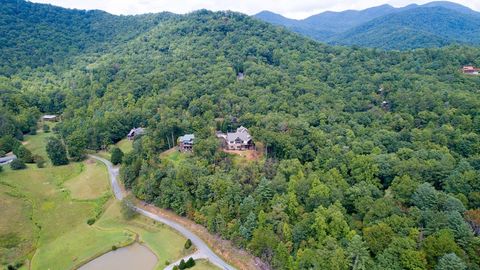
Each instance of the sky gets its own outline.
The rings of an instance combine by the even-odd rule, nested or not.
[[[31,2],[46,3],[69,8],[86,9],[98,9],[106,11],[113,14],[121,14],[126,15],[161,12],[166,11],[183,14],[200,9],[206,9],[215,11],[222,10],[229,10],[236,11],[252,15],[264,10],[273,11],[289,18],[300,19],[328,10],[333,11],[341,11],[349,9],[363,9],[384,4],[389,4],[396,7],[401,7],[412,3],[423,4],[434,0],[31,0]],[[449,0],[469,7],[480,12],[480,0]]]

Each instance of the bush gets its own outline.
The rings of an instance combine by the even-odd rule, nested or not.
[[[196,263],[195,264],[195,260],[191,257],[187,260],[186,264],[186,268],[190,268],[194,267]]]
[[[49,133],[50,132],[50,128],[49,125],[45,124],[44,124],[42,128],[45,133]]]
[[[114,245],[113,245],[111,249],[113,250],[111,251],[114,251],[118,249],[118,247]]]
[[[96,219],[94,218],[90,218],[87,220],[87,224],[89,225],[93,225],[95,223]]]
[[[36,126],[34,126],[30,128],[29,134],[32,135],[36,135],[37,134],[37,130]]]
[[[180,262],[179,266],[177,267],[181,270],[188,268],[186,266],[186,264],[183,258]]]
[[[5,157],[6,153],[5,151],[1,150],[0,151],[0,157]]]
[[[165,263],[166,266],[170,265],[170,261],[166,260]]]
[[[45,160],[42,156],[36,155],[33,157],[36,164],[38,168],[44,168],[45,166],[46,161]]]
[[[184,245],[185,250],[186,249],[190,249],[190,248],[192,245],[192,243],[190,239],[187,239],[187,240]]]
[[[115,165],[120,164],[122,161],[124,154],[118,147],[114,147],[111,151],[111,162]]]
[[[177,265],[175,265],[172,270],[179,270],[179,269]]]
[[[12,151],[21,145],[19,141],[11,136],[5,136],[0,138],[0,151],[3,151],[4,153],[8,153],[11,151]]]
[[[26,167],[26,166],[23,160],[19,159],[14,159],[16,160],[13,160],[10,164],[11,169],[14,170],[18,170],[25,169]]]
[[[133,205],[134,206],[130,196],[128,196],[121,201],[121,212],[124,218],[127,220],[133,219],[138,213],[133,209]]]
[[[29,163],[34,163],[34,159],[32,154],[31,151],[22,145],[21,144],[18,148],[14,149],[14,153],[17,157],[18,158],[23,160],[24,162]]]

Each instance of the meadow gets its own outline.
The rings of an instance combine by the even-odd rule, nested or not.
[[[163,225],[149,219],[138,216],[131,220],[125,220],[121,213],[120,202],[114,200],[111,194],[106,167],[101,163],[89,159],[82,162],[71,163],[65,166],[53,167],[49,162],[45,168],[39,168],[30,164],[26,170],[14,171],[5,166],[0,178],[0,210],[3,216],[0,220],[0,261],[1,265],[14,264],[23,264],[20,269],[73,269],[111,250],[113,246],[120,247],[138,241],[146,245],[157,255],[158,261],[157,269],[163,269],[166,263],[176,260],[194,251],[184,249],[185,238],[176,232]],[[45,150],[45,139],[52,134],[39,131],[37,135],[27,136],[25,146],[34,153],[47,158]],[[120,142],[120,147],[128,153],[131,142]],[[204,267],[205,263],[199,262],[199,269],[213,269]],[[86,224],[90,220],[94,224]]]

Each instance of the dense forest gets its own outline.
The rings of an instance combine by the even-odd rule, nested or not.
[[[171,16],[126,42],[103,49],[102,53],[85,51],[68,57],[65,62],[37,66],[13,51],[7,56],[16,68],[0,78],[0,147],[6,152],[34,128],[40,113],[59,113],[63,120],[54,130],[66,145],[70,159],[83,159],[86,150],[101,150],[123,138],[132,127],[145,126],[148,133],[134,141],[134,151],[123,158],[121,176],[124,183],[139,198],[187,217],[259,257],[275,269],[480,269],[480,96],[480,76],[461,75],[460,68],[466,64],[480,65],[480,49],[456,46],[401,52],[328,46],[238,13],[199,11],[183,16]],[[255,161],[239,162],[220,150],[214,130],[231,130],[241,125],[249,128],[264,158]],[[197,137],[193,155],[177,164],[161,159],[160,154],[171,146],[172,138],[192,132]],[[64,47],[50,40],[37,38],[35,42]],[[94,39],[95,34],[85,34],[84,39]],[[236,78],[239,72],[246,74],[242,80]]]

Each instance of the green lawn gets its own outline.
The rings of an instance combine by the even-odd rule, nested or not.
[[[174,261],[187,254],[182,248],[186,239],[170,229],[143,217],[138,217],[130,221],[124,220],[120,213],[120,204],[111,197],[107,171],[102,163],[87,161],[56,167],[51,166],[41,169],[29,164],[26,170],[13,171],[6,165],[0,175],[0,210],[2,214],[0,221],[0,268],[9,263],[24,262],[24,270],[30,263],[30,269],[71,269],[110,250],[113,245],[120,246],[133,242],[137,237],[156,253],[159,259],[158,269],[163,269],[166,261]],[[35,153],[47,157],[44,150],[46,137],[51,135],[39,131],[38,135],[26,136],[27,142],[26,146]],[[92,226],[87,224],[87,219],[98,218]]]
[[[198,260],[197,262],[196,260],[196,265],[192,268],[190,269],[195,270],[215,270],[220,269],[206,260]]]
[[[160,156],[160,158],[164,161],[170,162],[174,164],[174,165],[178,165],[181,161],[185,160],[191,154],[187,153],[183,153],[179,151],[175,148],[163,152]]]

